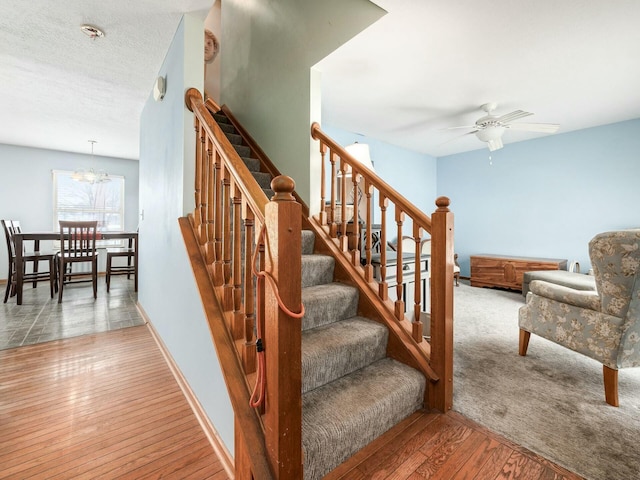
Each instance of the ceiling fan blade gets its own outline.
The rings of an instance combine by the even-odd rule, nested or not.
[[[477,128],[477,126],[475,125],[468,125],[464,126],[448,127],[445,128],[439,129],[443,131],[446,130],[458,129],[465,128]]]
[[[560,124],[538,123],[516,123],[505,125],[505,127],[514,130],[526,131],[548,133],[555,133],[559,128]]]
[[[473,130],[460,135],[456,136],[444,142],[439,144],[438,146],[441,146],[451,142],[468,135],[474,134],[479,130]]]
[[[503,123],[510,122],[518,119],[533,115],[533,113],[527,112],[521,110],[517,110],[498,117],[497,116],[496,121]]]

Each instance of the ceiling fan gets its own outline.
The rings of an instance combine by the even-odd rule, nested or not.
[[[475,134],[478,139],[486,143],[490,151],[494,151],[503,148],[502,136],[506,129],[536,132],[550,133],[554,133],[559,129],[559,124],[539,123],[510,123],[516,120],[533,115],[533,113],[518,110],[499,116],[492,113],[497,107],[497,103],[486,103],[480,107],[486,112],[486,115],[477,120],[474,125],[468,126],[451,127],[448,129],[468,128],[472,128],[472,130],[460,136],[450,140],[451,141],[466,135]]]

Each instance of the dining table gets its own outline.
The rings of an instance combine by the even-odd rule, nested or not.
[[[25,241],[34,241],[34,251],[39,251],[40,242],[50,240],[60,240],[60,232],[49,231],[47,232],[21,232],[13,234],[15,249],[16,287],[17,305],[22,305],[22,298],[24,278],[24,263],[23,254],[24,250],[23,246]],[[96,236],[96,240],[117,240],[122,239],[135,240],[132,245],[135,245],[134,258],[136,267],[138,264],[138,231],[132,232],[98,232]]]

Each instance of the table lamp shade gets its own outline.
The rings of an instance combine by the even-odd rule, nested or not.
[[[364,166],[373,172],[375,172],[373,164],[370,156],[369,145],[356,142],[355,143],[347,146],[345,148],[346,151]]]

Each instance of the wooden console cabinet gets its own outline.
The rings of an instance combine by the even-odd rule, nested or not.
[[[495,255],[483,255],[470,256],[471,278],[471,286],[484,287],[498,287],[522,291],[523,272],[542,270],[567,270],[567,259],[559,259],[522,257]]]

